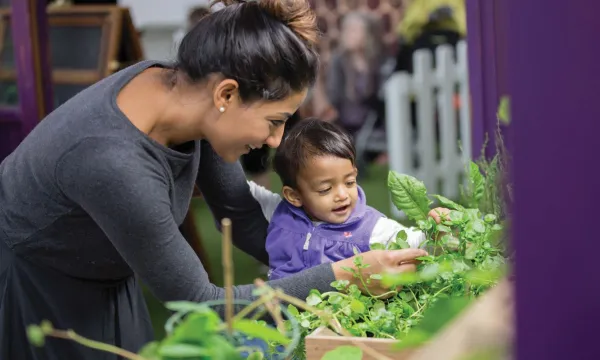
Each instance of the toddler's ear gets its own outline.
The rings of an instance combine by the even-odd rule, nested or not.
[[[295,190],[292,188],[288,186],[284,186],[282,192],[283,196],[288,202],[294,206],[298,207],[302,207],[302,202],[300,194]]]

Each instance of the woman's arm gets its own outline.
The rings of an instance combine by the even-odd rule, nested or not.
[[[163,173],[143,150],[118,140],[111,141],[104,139],[87,139],[62,157],[56,167],[56,180],[61,190],[67,197],[81,206],[103,231],[120,255],[160,301],[186,300],[199,302],[224,298],[224,289],[211,284],[203,265],[179,231],[172,215],[168,184]],[[304,299],[312,287],[327,292],[334,277],[331,265],[325,264],[284,280],[272,282],[271,286],[282,288],[286,293]],[[237,299],[253,300],[252,285],[235,286],[234,295]]]
[[[268,222],[263,213],[260,205],[252,195],[244,171],[239,163],[231,164],[224,161],[216,154],[208,142],[201,141],[201,157],[197,180],[198,185],[217,222],[217,226],[220,230],[220,223],[223,218],[230,218],[232,222],[232,238],[234,245],[263,263],[268,265],[268,255],[265,248]]]

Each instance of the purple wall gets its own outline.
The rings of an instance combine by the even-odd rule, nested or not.
[[[509,7],[510,26],[506,25],[509,43],[509,88],[512,100],[515,203],[514,214],[514,242],[516,247],[517,319],[517,359],[600,359],[600,347],[598,343],[598,325],[600,321],[600,240],[596,226],[598,222],[597,202],[600,185],[599,157],[597,147],[600,130],[600,108],[598,101],[600,78],[598,70],[599,49],[598,45],[600,1],[530,0],[506,0]]]

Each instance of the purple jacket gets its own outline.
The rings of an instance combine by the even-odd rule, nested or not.
[[[269,276],[271,280],[285,277],[317,265],[327,262],[334,262],[354,256],[353,247],[357,248],[359,252],[369,251],[371,234],[378,220],[385,215],[367,205],[364,193],[359,186],[358,203],[347,221],[341,224],[313,223],[303,210],[294,206],[284,200],[277,206],[270,223],[266,243],[266,249],[269,255],[270,269]]]

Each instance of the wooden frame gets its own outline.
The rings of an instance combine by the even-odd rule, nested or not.
[[[52,68],[52,80],[54,84],[60,84],[81,85],[92,84],[109,75],[127,66],[143,59],[143,54],[138,34],[135,29],[128,9],[116,6],[81,6],[48,7],[48,26],[53,27],[67,26],[96,27],[101,25],[102,29],[101,46],[99,53],[98,66],[95,70],[87,70]],[[4,42],[6,31],[10,26],[11,16],[10,9],[0,9],[0,55],[4,50]],[[14,69],[3,68],[0,57],[0,81],[16,80],[16,73]],[[127,58],[119,58],[123,53]],[[125,40],[126,35],[129,41]]]
[[[397,340],[376,338],[356,337],[347,337],[339,335],[327,328],[319,328],[309,335],[305,337],[305,342],[306,356],[307,360],[313,360],[320,359],[328,352],[340,346],[355,346],[356,342],[366,345],[381,354],[391,358],[401,360],[408,359],[413,351],[412,349],[398,350],[394,350],[394,345],[397,344]],[[363,360],[375,360],[375,358],[367,354],[363,350]]]

